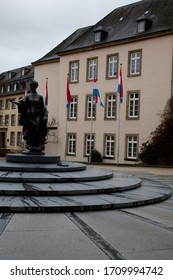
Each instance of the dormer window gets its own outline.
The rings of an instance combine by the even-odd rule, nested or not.
[[[26,67],[22,68],[21,69],[21,76],[23,76],[27,74],[30,70],[30,68]]]
[[[12,79],[16,74],[17,73],[13,71],[9,71],[8,74],[8,79]]]
[[[100,42],[101,40],[101,32],[95,32],[95,42]]]
[[[103,29],[102,26],[97,27],[95,30],[93,30],[95,37],[95,42],[97,43],[102,41],[106,38],[108,34],[107,30]]]
[[[144,14],[144,15],[140,17],[136,20],[137,24],[137,31],[138,33],[142,33],[146,31],[152,24],[152,20],[149,18]]]
[[[138,22],[137,31],[138,33],[145,32],[145,21],[143,20],[144,21],[140,21]]]
[[[22,68],[21,73],[22,76],[26,75],[25,74],[25,70],[26,69]]]

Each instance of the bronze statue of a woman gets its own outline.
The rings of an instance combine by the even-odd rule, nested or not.
[[[18,102],[16,102],[11,99],[10,101],[18,105],[18,110],[21,115],[20,116],[20,123],[23,127],[23,137],[25,141],[25,148],[31,152],[40,152],[44,150],[45,148],[45,140],[47,133],[47,128],[48,114],[47,110],[44,105],[44,100],[42,96],[37,93],[36,88],[38,87],[38,83],[35,81],[33,81],[29,84],[31,93],[29,93],[22,99]]]

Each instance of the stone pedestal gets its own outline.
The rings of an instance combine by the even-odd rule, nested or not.
[[[6,157],[6,161],[8,162],[25,163],[59,163],[60,161],[60,156],[48,155],[43,154],[45,153],[37,153],[27,152],[29,153],[15,154],[7,154]]]

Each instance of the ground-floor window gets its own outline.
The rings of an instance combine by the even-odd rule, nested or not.
[[[22,144],[22,133],[21,132],[17,132],[17,146],[21,146]]]
[[[112,135],[108,134],[110,135],[105,135],[104,138],[105,138],[104,141],[105,145],[103,146],[105,146],[104,151],[104,155],[105,157],[114,158],[115,156],[115,135],[111,134]]]
[[[133,160],[137,159],[138,153],[138,135],[127,135],[126,138],[126,155],[127,159],[135,159]]]
[[[76,134],[68,134],[67,137],[67,154],[70,155],[75,155],[76,153]]]
[[[85,136],[84,151],[84,156],[89,156],[90,152],[90,151],[94,149],[94,135],[93,133],[91,137],[91,134],[86,134]]]
[[[15,144],[15,132],[11,132],[10,135],[10,145],[14,146]]]

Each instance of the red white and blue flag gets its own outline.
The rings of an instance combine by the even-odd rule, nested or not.
[[[70,91],[69,83],[69,79],[67,78],[66,92],[66,96],[67,100],[66,103],[66,108],[69,108],[72,101],[72,99]]]
[[[94,78],[93,89],[93,96],[95,96],[96,100],[96,104],[98,104],[102,107],[104,107],[103,103],[101,99],[97,84],[96,79],[97,78]]]
[[[118,92],[120,95],[120,103],[123,103],[123,88],[122,73],[122,66],[120,66],[119,78],[118,83]]]
[[[46,82],[45,93],[45,104],[44,104],[46,108],[48,105],[48,78],[46,78]]]

